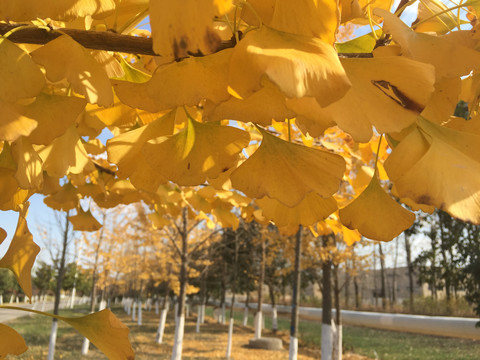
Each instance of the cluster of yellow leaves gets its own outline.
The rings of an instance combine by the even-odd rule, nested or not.
[[[88,50],[64,34],[44,45],[17,45],[7,39],[0,38],[0,105],[3,115],[0,121],[0,209],[21,212],[13,242],[0,265],[12,269],[27,295],[31,293],[29,273],[37,252],[25,221],[26,204],[32,193],[44,194],[46,204],[57,210],[77,209],[70,219],[77,231],[97,231],[101,225],[78,200],[89,197],[100,207],[107,208],[143,201],[151,210],[149,217],[157,228],[164,228],[187,207],[189,220],[202,221],[212,230],[216,225],[237,228],[239,215],[248,221],[273,222],[284,232],[292,235],[301,225],[310,227],[313,234],[340,234],[349,245],[363,236],[382,241],[389,241],[411,225],[416,216],[400,204],[406,204],[414,210],[440,208],[461,219],[480,224],[479,141],[480,56],[477,30],[452,31],[459,21],[440,1],[423,1],[413,30],[391,13],[388,1],[278,0],[210,0],[175,2],[164,0],[72,0],[0,2],[0,20],[39,24],[38,19],[49,19],[51,27],[103,30],[113,28],[116,32],[142,36],[149,32],[134,28],[145,16],[150,15],[153,49],[159,56],[136,56]],[[383,21],[383,30],[339,44],[338,48],[371,53],[376,37],[392,40],[374,49],[372,58],[339,58],[335,44],[339,26]],[[467,102],[471,116],[468,120],[452,117],[459,99]],[[98,136],[106,129],[114,135],[103,145]],[[428,16],[430,11],[444,11],[438,16]],[[476,21],[474,8],[468,18]],[[0,231],[0,243],[7,236]]]

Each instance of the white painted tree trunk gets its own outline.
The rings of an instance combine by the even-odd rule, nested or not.
[[[274,332],[278,330],[278,320],[277,309],[275,305],[272,309],[272,329]]]
[[[156,300],[155,305],[155,314],[158,315],[159,315],[159,302],[160,301]]]
[[[333,335],[332,326],[327,324],[322,323],[321,340],[321,359],[324,360],[332,360],[333,346]]]
[[[332,348],[333,346],[332,360],[342,360],[342,355],[343,357],[342,350],[342,345],[343,337],[342,330],[342,326],[341,324],[336,326],[332,326],[333,332],[333,343]]]
[[[137,302],[133,301],[132,308],[132,321],[136,321],[136,303]]]
[[[262,311],[258,311],[255,316],[254,322],[255,334],[255,339],[257,339],[261,338],[262,330],[262,326],[263,320]]]
[[[233,331],[234,319],[232,318],[231,317],[229,321],[228,338],[227,342],[226,359],[228,360],[230,359],[232,347],[233,337]]]
[[[86,338],[83,339],[83,340],[81,352],[82,355],[87,355],[89,350],[89,345],[90,343],[88,339]]]
[[[298,350],[298,338],[296,337],[290,336],[289,353],[289,360],[297,360]]]
[[[200,320],[201,324],[204,324],[205,320],[205,304],[202,304],[201,307],[201,316]]]
[[[222,303],[221,313],[221,317],[220,321],[222,325],[224,325],[226,321],[226,307],[225,302],[223,305]]]
[[[3,305],[3,295],[4,294],[0,295],[0,305]]]
[[[179,316],[178,315],[176,322],[174,341],[173,349],[172,354],[171,360],[181,360],[182,358],[183,339],[184,335],[184,328],[185,318],[183,314]]]
[[[158,344],[162,344],[165,326],[167,315],[167,309],[162,309],[161,312],[158,329],[157,330],[156,338],[155,342]]]
[[[201,316],[201,311],[202,305],[197,305],[197,314],[196,329],[196,333],[200,333]]]
[[[44,312],[46,307],[46,296],[44,296],[43,299],[40,311]]]
[[[58,322],[57,318],[52,320],[52,324],[51,331],[49,341],[49,348],[47,358],[47,360],[54,360],[55,347],[56,343],[57,334],[58,326]]]
[[[12,304],[14,300],[14,295],[11,295],[9,303]]]
[[[140,326],[142,325],[142,302],[140,301],[138,301],[138,318],[137,325]]]
[[[247,326],[248,324],[248,316],[249,308],[245,305],[243,320],[243,326]]]
[[[70,309],[73,309],[75,304],[76,291],[76,287],[73,287],[72,292],[71,298],[69,306]]]

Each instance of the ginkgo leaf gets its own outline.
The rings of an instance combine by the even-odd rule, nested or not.
[[[276,0],[247,0],[248,5],[242,7],[241,18],[248,24],[255,26],[259,26],[263,23],[268,25],[271,21],[275,7]]]
[[[149,141],[144,145],[143,153],[151,168],[165,178],[181,185],[197,185],[203,183],[207,177],[216,177],[233,166],[239,154],[248,143],[250,139],[248,133],[236,128],[209,123],[203,124],[189,118],[187,128],[173,136],[154,139]]]
[[[18,186],[17,180],[15,178],[15,170],[0,167],[0,204],[6,203],[13,197],[17,190]]]
[[[106,125],[108,126],[127,127],[131,127],[135,125],[137,121],[138,117],[136,109],[134,109],[128,106],[123,104],[116,96],[113,106],[108,108],[99,107],[95,105],[87,105],[87,111],[90,116],[96,117]]]
[[[215,217],[218,223],[224,228],[231,228],[235,230],[239,227],[239,219],[237,215],[232,212],[232,206],[226,202],[216,199],[213,203],[211,212]]]
[[[30,118],[19,113],[17,108],[11,104],[0,101],[0,110],[2,115],[0,119],[0,140],[12,142],[16,140],[21,136],[27,136],[31,134],[33,130],[37,127],[37,121]]]
[[[0,338],[0,359],[5,359],[7,355],[19,355],[25,352],[28,348],[22,336],[16,331],[12,328],[4,324],[0,324],[0,332],[2,335]]]
[[[43,182],[42,160],[33,147],[28,138],[21,137],[11,144],[12,155],[17,165],[17,170],[15,174],[15,177],[20,187],[26,189],[41,189]]]
[[[40,2],[33,0],[28,0],[17,3],[13,3],[7,0],[0,0],[0,18],[4,20],[13,21],[28,21],[40,18],[49,18],[57,20],[70,20],[77,17],[98,16],[104,13],[114,11],[116,4],[115,0],[47,0]]]
[[[362,9],[358,0],[340,0],[339,3],[341,17],[340,22],[342,24],[354,19],[358,18],[365,17],[364,11]]]
[[[351,229],[357,229],[363,235],[373,240],[386,241],[390,241],[412,225],[415,220],[415,215],[400,205],[385,192],[378,181],[375,173],[370,183],[364,191],[352,202],[344,208],[339,210],[340,221],[347,227]]]
[[[70,37],[66,35],[62,35],[31,53],[33,60],[46,68],[46,74],[48,79],[54,83],[63,79],[67,79],[77,93],[84,95],[88,102],[106,107],[113,105],[113,93],[108,76],[103,68],[93,57],[88,51]]]
[[[117,165],[118,169],[117,174],[120,178],[126,178],[139,167],[138,158],[143,156],[141,150],[144,144],[149,140],[159,137],[173,134],[175,115],[176,111],[172,111],[167,114],[143,127],[120,134],[107,141],[107,152],[109,161]]]
[[[63,135],[55,139],[51,144],[46,147],[38,148],[38,153],[43,162],[43,169],[51,176],[60,178],[67,174],[80,174],[86,169],[93,170],[93,165],[84,148],[75,126],[71,126]]]
[[[216,51],[220,43],[220,38],[214,31],[212,25],[214,16],[221,16],[230,10],[232,4],[232,0],[186,0],[182,3],[172,2],[168,0],[150,0],[150,5],[149,10],[153,41],[153,50],[158,54],[163,56],[174,57],[175,59],[187,57],[190,54],[195,54],[199,52],[205,55]]]
[[[423,118],[419,118],[417,125],[397,146],[384,164],[389,176],[394,183],[400,197],[406,197],[419,204],[432,205],[447,212],[455,217],[478,224],[480,220],[479,206],[480,202],[480,179],[478,175],[480,168],[480,150],[478,146],[480,139],[479,135],[453,130],[430,122]]]
[[[393,39],[402,47],[402,54],[414,60],[431,64],[435,66],[437,78],[446,77],[450,78],[467,75],[473,70],[480,70],[480,53],[457,42],[447,36],[436,36],[420,33],[416,33],[405,24],[395,15],[387,11],[380,9],[374,9],[375,14],[384,18],[384,32],[392,35]]]
[[[102,143],[100,139],[92,139],[87,142],[83,143],[83,146],[87,153],[93,155],[99,155],[104,153],[106,149],[106,148]]]
[[[321,106],[325,106],[342,98],[350,87],[350,83],[341,65],[336,52],[332,46],[319,39],[281,32],[268,27],[264,26],[259,30],[249,32],[235,47],[231,58],[229,72],[229,85],[233,92],[242,98],[246,98],[260,88],[261,78],[264,74],[274,83],[289,97],[300,98],[306,96],[314,96]]]
[[[2,228],[0,228],[0,244],[4,241],[7,235],[7,232]]]
[[[252,198],[261,198],[265,196],[276,199],[290,208],[301,202],[308,193],[313,191],[324,197],[329,197],[338,190],[339,184],[345,170],[345,161],[341,156],[325,151],[287,142],[276,137],[261,129],[263,137],[262,143],[255,153],[251,156],[232,173],[231,180],[234,187]]]
[[[270,126],[273,118],[277,121],[283,121],[287,118],[291,118],[295,117],[295,113],[286,107],[285,102],[285,95],[273,84],[269,81],[264,81],[264,87],[259,90],[248,97],[243,99],[232,98],[219,104],[209,111],[204,111],[203,119],[207,121],[217,121],[227,119],[241,121],[246,123],[251,122],[264,126]]]
[[[90,232],[99,230],[102,226],[92,214],[90,210],[84,211],[80,206],[77,210],[77,215],[67,217],[72,224],[75,231],[85,231]]]
[[[78,116],[83,110],[86,104],[85,100],[81,98],[72,96],[65,96],[51,95],[44,93],[40,93],[36,98],[35,102],[20,109],[20,111],[23,115],[36,121],[38,124],[29,136],[29,140],[34,144],[39,144],[48,145],[56,138],[62,135],[75,121]]]
[[[14,102],[19,99],[34,97],[41,91],[45,84],[45,79],[40,69],[26,52],[8,40],[2,38],[0,42],[0,100],[8,102]],[[1,4],[0,9],[4,10]]]
[[[438,0],[424,0],[418,3],[417,19],[412,24],[412,28],[417,32],[433,32],[439,34],[444,34],[455,28],[458,24],[456,15],[451,11],[446,11],[448,8],[445,4]],[[434,13],[438,16],[433,17]]]
[[[122,102],[132,107],[146,110],[152,112],[173,109],[179,106],[197,106],[201,100],[206,99],[216,104],[226,100],[230,97],[227,91],[227,77],[228,65],[232,52],[230,48],[204,57],[193,57],[159,67],[149,82],[141,83],[133,83],[117,80],[112,81],[116,94]]]
[[[288,207],[277,200],[266,197],[256,200],[256,202],[262,210],[262,213],[264,217],[274,222],[279,227],[285,228],[286,227],[292,228],[292,231],[297,230],[299,225],[308,226],[312,225],[317,222],[322,220],[332,213],[337,209],[337,203],[333,197],[324,198],[313,192],[309,192],[299,204],[293,207]]]
[[[17,226],[11,243],[6,253],[0,261],[0,268],[8,268],[13,272],[18,283],[26,295],[31,298],[32,294],[31,271],[34,261],[40,250],[39,246],[33,242],[33,237],[28,228],[26,218],[29,203],[26,203],[20,210]]]
[[[335,35],[339,22],[339,15],[337,2],[329,0],[299,0],[295,1],[287,0],[276,0],[272,19],[269,25],[279,31],[319,38],[329,44],[333,44],[335,40]]]
[[[461,79],[457,77],[455,78],[443,78],[435,84],[435,90],[430,98],[421,114],[425,118],[436,123],[440,124],[444,123],[453,115],[459,99],[459,95],[461,86]]]

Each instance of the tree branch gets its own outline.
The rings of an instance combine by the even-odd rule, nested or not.
[[[43,45],[65,34],[71,37],[85,48],[96,50],[100,50],[143,55],[159,56],[153,50],[153,42],[151,38],[119,34],[109,31],[100,31],[84,30],[64,28],[53,28],[47,29],[38,27],[34,27],[30,24],[16,24],[0,23],[0,35],[4,35],[14,29],[21,27],[26,27],[23,29],[19,29],[8,36],[9,41],[16,43],[38,44]],[[372,53],[340,53],[340,57],[366,58],[372,57]],[[234,47],[236,43],[235,38],[222,42],[215,52]],[[195,56],[203,56],[201,53],[189,54]]]

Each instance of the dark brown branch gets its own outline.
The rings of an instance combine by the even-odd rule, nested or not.
[[[0,23],[0,36],[18,27],[29,26],[21,30],[17,30],[7,38],[14,43],[41,44],[45,44],[55,39],[64,34],[68,35],[84,47],[89,49],[111,51],[116,52],[156,56],[153,50],[152,38],[118,34],[110,31],[97,31],[62,28],[54,29],[36,28],[29,24],[14,24]],[[340,53],[339,57],[360,58],[367,58],[372,57],[372,53]],[[216,52],[235,46],[235,38],[222,42]],[[190,54],[193,56],[202,56],[202,54]]]

